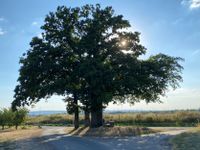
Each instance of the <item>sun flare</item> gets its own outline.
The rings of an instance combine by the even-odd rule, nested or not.
[[[121,40],[121,45],[124,46],[126,46],[127,43],[124,39],[122,42]]]

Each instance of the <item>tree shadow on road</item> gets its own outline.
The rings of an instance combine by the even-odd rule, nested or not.
[[[170,150],[172,146],[168,143],[168,139],[173,136],[158,134],[157,134],[149,136],[145,136],[125,137],[84,137],[74,136],[63,134],[52,134],[54,135],[49,135],[38,137],[10,142],[3,145],[0,142],[0,149],[11,150],[11,149],[20,150],[95,150],[123,150],[121,149],[128,150],[133,150],[131,149],[138,150]]]
[[[83,131],[87,130],[88,127],[79,127],[81,128],[70,130],[72,131],[70,131],[66,133],[74,136],[82,135],[86,132]]]

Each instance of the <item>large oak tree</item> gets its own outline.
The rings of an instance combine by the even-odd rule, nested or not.
[[[55,94],[69,96],[74,99],[76,116],[76,121],[78,116],[78,99],[91,113],[91,127],[98,127],[102,125],[103,109],[107,106],[109,102],[125,102],[134,103],[143,100],[147,102],[156,102],[160,100],[160,95],[165,95],[166,90],[170,87],[174,88],[178,87],[180,81],[182,81],[181,73],[182,67],[178,62],[183,59],[177,57],[173,57],[162,54],[152,56],[147,59],[141,59],[140,56],[145,54],[146,48],[140,44],[139,33],[128,30],[131,26],[128,20],[125,20],[122,15],[116,15],[111,7],[102,8],[98,5],[86,5],[82,7],[68,8],[64,6],[58,7],[56,12],[51,12],[46,16],[44,25],[40,28],[43,30],[42,38],[34,37],[30,44],[31,48],[24,55],[20,60],[21,66],[17,87],[16,85],[14,100],[12,104],[14,108],[23,105],[29,105],[37,102],[43,98],[47,98]]]

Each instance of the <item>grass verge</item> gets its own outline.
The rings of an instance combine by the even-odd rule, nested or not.
[[[198,127],[194,129],[189,132],[183,133],[176,136],[170,140],[170,142],[173,146],[173,150],[199,150],[200,148],[200,127]]]

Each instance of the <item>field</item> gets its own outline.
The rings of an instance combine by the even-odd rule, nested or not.
[[[183,126],[195,126],[199,124],[200,118],[200,112],[198,111],[165,111],[161,112],[150,112],[130,113],[125,113],[107,114],[109,113],[104,114],[104,117],[105,121],[114,121],[116,126],[145,126],[143,127],[152,126],[178,126],[176,127]],[[73,117],[72,115],[62,114],[57,114],[55,115],[39,116],[33,117],[29,117],[26,122],[27,124],[32,125],[43,125],[64,126],[62,125],[72,126],[73,122]],[[83,124],[84,120],[83,115],[80,115],[80,123]]]

